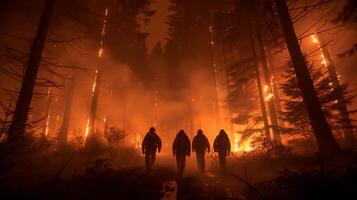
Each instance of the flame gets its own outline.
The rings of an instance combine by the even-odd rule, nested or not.
[[[314,33],[312,36],[311,34],[312,42],[316,44],[320,44],[319,40],[318,39]]]
[[[327,66],[327,62],[325,57],[322,53],[321,55],[321,60],[322,58],[321,64],[324,64],[322,65]]]
[[[269,88],[268,85],[265,84],[264,87],[264,94],[266,94],[267,93]]]
[[[234,152],[238,152],[239,151],[239,147],[238,142],[239,144],[239,138],[240,140],[238,133],[235,133],[234,136],[234,143],[233,150]]]
[[[254,134],[253,135],[249,137],[246,141],[242,142],[240,146],[239,151],[248,152],[253,150],[254,149],[251,144],[252,140],[253,137],[252,137]]]
[[[47,109],[49,109],[46,117],[46,121],[45,134],[45,138],[46,138],[48,137],[49,129],[50,118],[51,112],[50,108]],[[51,88],[48,88],[47,94],[48,102],[49,103],[51,99],[50,100],[51,96]]]
[[[92,95],[93,97],[96,89],[97,78],[98,74],[98,70],[96,70],[95,78],[92,88]]]
[[[314,33],[312,36],[311,34],[312,42],[319,45],[321,52],[321,56],[320,54],[321,58],[321,64],[322,64],[327,67],[327,61],[324,54],[323,53],[322,49],[321,44],[318,38]]]
[[[137,131],[136,135],[135,144],[135,148],[141,148],[141,136]]]
[[[103,54],[104,50],[103,48],[100,48],[98,52],[98,57],[101,58]]]
[[[90,129],[90,119],[88,119],[87,122],[85,132],[84,144],[86,142]]]
[[[98,58],[101,58],[103,56],[104,48],[103,49],[104,38],[106,34],[107,20],[108,15],[109,11],[108,7],[107,9],[106,7],[105,13],[105,17],[104,17],[102,29],[101,34],[101,38],[102,38],[100,42],[100,47],[98,51]]]
[[[242,138],[242,135],[235,133],[234,135],[234,139],[233,152],[237,152],[235,153],[242,152],[248,152],[253,150],[254,149],[251,144],[252,142],[253,136],[254,134],[249,137],[249,138],[242,142],[240,142]]]
[[[268,93],[264,99],[265,102],[269,102],[274,96],[273,93],[269,93],[269,95]]]
[[[49,111],[47,117],[46,122],[45,137],[46,139],[48,136],[49,129],[49,125],[50,119],[51,111]]]
[[[342,77],[342,75],[337,75],[338,80],[341,81]]]

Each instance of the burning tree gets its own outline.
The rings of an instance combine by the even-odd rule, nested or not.
[[[312,131],[307,112],[305,107],[294,71],[290,62],[283,77],[285,81],[280,88],[289,99],[284,100],[284,110],[282,113],[283,120],[292,125],[293,125],[293,128],[287,129],[287,133],[298,134],[302,134],[308,138],[312,137]],[[317,94],[325,116],[329,123],[332,129],[340,133],[343,133],[343,125],[345,120],[339,113],[339,108],[338,95],[335,93],[328,74],[324,66],[317,67],[311,64],[309,66],[309,71]],[[351,104],[354,97],[348,89],[348,83],[341,85],[342,91],[345,98],[345,104]],[[356,111],[349,111],[350,114]]]
[[[283,31],[296,76],[298,81],[299,86],[303,98],[316,140],[318,144],[320,153],[326,156],[329,156],[340,151],[340,148],[334,137],[327,121],[324,115],[311,78],[309,74],[308,68],[304,57],[301,51],[299,43],[296,35],[291,17],[288,8],[287,4],[285,0],[275,0],[276,7]]]

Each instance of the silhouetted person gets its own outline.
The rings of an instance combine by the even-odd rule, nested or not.
[[[173,143],[173,148],[172,146],[173,151],[173,155],[176,156],[176,160],[178,173],[178,177],[180,178],[182,177],[185,166],[185,164],[186,156],[190,156],[191,149],[190,146],[190,141],[188,137],[183,130],[180,130],[177,134]]]
[[[204,135],[202,130],[200,128],[197,132],[197,135],[193,138],[192,145],[192,152],[196,152],[197,163],[198,167],[201,172],[204,172],[205,168],[205,151],[210,152],[210,147],[209,142],[206,136]]]
[[[220,165],[221,165],[223,172],[226,172],[226,157],[230,154],[231,148],[229,137],[223,129],[221,129],[219,135],[215,138],[213,146],[215,152],[218,152]]]
[[[149,131],[144,138],[143,142],[142,143],[142,153],[145,154],[145,162],[147,170],[150,171],[153,164],[154,164],[156,155],[156,151],[158,151],[160,154],[161,148],[161,140],[159,136],[155,133],[155,128],[153,127],[151,127]]]

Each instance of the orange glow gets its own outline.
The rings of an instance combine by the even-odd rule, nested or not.
[[[135,148],[141,148],[141,135],[138,133],[136,133],[135,144]]]
[[[322,53],[321,55],[321,60],[322,58],[321,64],[324,64],[322,65],[327,66],[327,62],[324,55]]]
[[[239,141],[239,137],[238,133],[235,133],[234,136],[234,143],[233,150],[234,152],[238,152],[239,150],[239,144],[238,146]]]
[[[49,109],[46,117],[46,123],[45,132],[45,136],[46,140],[48,138],[49,128],[50,119],[51,111],[49,107],[47,108]],[[48,104],[49,102],[50,104],[51,96],[51,88],[48,88],[47,97]]]
[[[106,34],[107,20],[107,18],[109,10],[110,9],[106,8],[105,13],[105,15],[102,28],[101,34],[102,38],[100,42],[100,47],[98,51],[98,58],[101,58],[103,56],[104,50],[103,45],[104,41],[103,41]]]
[[[47,117],[46,122],[45,137],[46,138],[48,138],[49,127],[50,117],[51,111],[49,111]]]
[[[312,41],[314,43],[319,45],[321,52],[321,56],[320,54],[321,58],[321,64],[322,64],[327,67],[327,61],[324,54],[323,55],[321,44],[316,35],[314,34],[315,35],[311,35]]]
[[[254,149],[251,144],[254,133],[253,135],[248,138],[248,139],[241,143],[240,148],[239,146],[239,151],[248,152],[253,150]]]
[[[311,34],[312,42],[316,44],[320,44],[320,43],[317,37],[315,37],[317,36],[313,34],[312,36]]]
[[[95,78],[92,88],[92,95],[93,97],[96,89],[97,78],[98,74],[98,70],[96,70]]]
[[[270,94],[267,94],[264,100],[265,102],[269,102],[274,96],[272,93],[268,93]]]
[[[98,52],[98,57],[101,58],[103,54],[104,50],[103,48],[100,48]]]
[[[267,93],[269,88],[268,87],[267,85],[264,85],[264,94],[266,94]]]
[[[238,134],[234,134],[234,141],[233,152],[239,153],[240,152],[249,152],[255,149],[253,147],[252,144],[252,140],[255,134],[255,133],[253,134],[247,139],[241,142],[242,138],[242,135]]]
[[[84,144],[86,142],[90,129],[90,124],[89,126],[90,121],[88,118],[86,126],[85,133]]]

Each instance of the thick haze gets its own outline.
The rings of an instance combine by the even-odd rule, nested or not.
[[[99,66],[103,66],[103,81],[100,90],[100,95],[98,111],[98,129],[102,124],[105,117],[109,124],[126,130],[130,137],[130,142],[147,131],[150,126],[157,126],[159,133],[166,136],[170,141],[179,129],[184,129],[191,135],[199,128],[203,128],[211,141],[220,128],[217,124],[213,104],[215,97],[215,83],[209,49],[208,26],[203,28],[204,34],[193,36],[192,48],[194,53],[188,52],[188,58],[180,63],[175,69],[163,59],[154,62],[150,55],[157,42],[161,42],[163,48],[166,41],[168,28],[167,21],[169,0],[157,0],[149,7],[157,11],[147,26],[140,23],[141,27],[126,25],[122,26],[131,30],[122,30],[114,25],[121,25],[120,19],[118,24],[109,24],[109,35],[104,42],[104,55],[103,62],[99,62],[97,58],[98,47],[100,42],[99,38],[105,7],[94,1],[82,1],[83,8],[79,8],[71,13],[79,13],[79,19],[72,19],[69,15],[65,4],[59,7],[49,35],[50,40],[59,39],[58,35],[67,38],[76,37],[81,34],[69,29],[77,28],[82,29],[85,33],[86,37],[73,44],[56,44],[48,43],[46,48],[57,53],[56,62],[62,65],[74,65],[84,67],[88,70],[76,72],[76,82],[71,123],[71,133],[77,132],[83,134],[89,113],[89,107],[91,100],[91,92],[95,71]],[[9,33],[13,35],[29,38],[33,37],[43,5],[43,1],[18,1],[1,3],[0,33]],[[357,55],[338,58],[338,54],[348,49],[356,42],[357,35],[355,29],[346,27],[329,31],[324,34],[327,40],[333,39],[333,42],[329,45],[338,73],[342,75],[342,81],[351,82],[352,89],[357,90],[357,83],[355,78],[357,74]],[[66,87],[53,89],[53,98],[51,102],[53,114],[51,134],[54,138],[60,124],[66,97],[65,96],[69,81],[51,77],[61,83],[65,83]],[[29,43],[23,40],[1,34],[0,38],[2,55],[0,59],[1,65],[15,68],[13,61],[19,58],[10,59],[7,55],[8,51],[4,45],[24,51],[28,51]],[[9,102],[8,93],[3,89],[19,89],[19,83],[13,80],[1,72],[0,77],[1,91],[0,96],[2,102]],[[275,77],[280,77],[289,58],[286,50],[276,55],[276,65],[273,71]],[[313,13],[295,25],[297,36],[301,34],[316,20],[318,13]],[[33,99],[33,118],[42,118],[44,111],[45,98],[40,96]],[[316,49],[311,42],[311,37],[302,40],[303,53],[308,53]],[[226,128],[229,120],[226,116],[220,116],[222,122],[220,126]],[[318,64],[319,60],[319,51],[311,55]],[[330,11],[326,20],[331,20],[336,13]],[[36,88],[36,92],[45,92],[48,88]],[[50,76],[48,72],[41,71],[39,76]],[[115,16],[117,20],[126,15],[119,13]],[[205,46],[200,46],[200,41],[207,39]],[[78,25],[87,19],[88,26]],[[85,13],[93,18],[86,18],[81,12]],[[48,50],[44,56],[52,55]],[[193,120],[188,119],[190,115],[194,116]],[[223,94],[220,101],[225,102]],[[245,105],[236,109],[243,110]],[[109,17],[113,16],[109,9]],[[146,39],[145,31],[149,34]],[[334,27],[329,23],[327,27]],[[127,40],[129,44],[122,44]],[[134,15],[133,21],[137,20]]]

